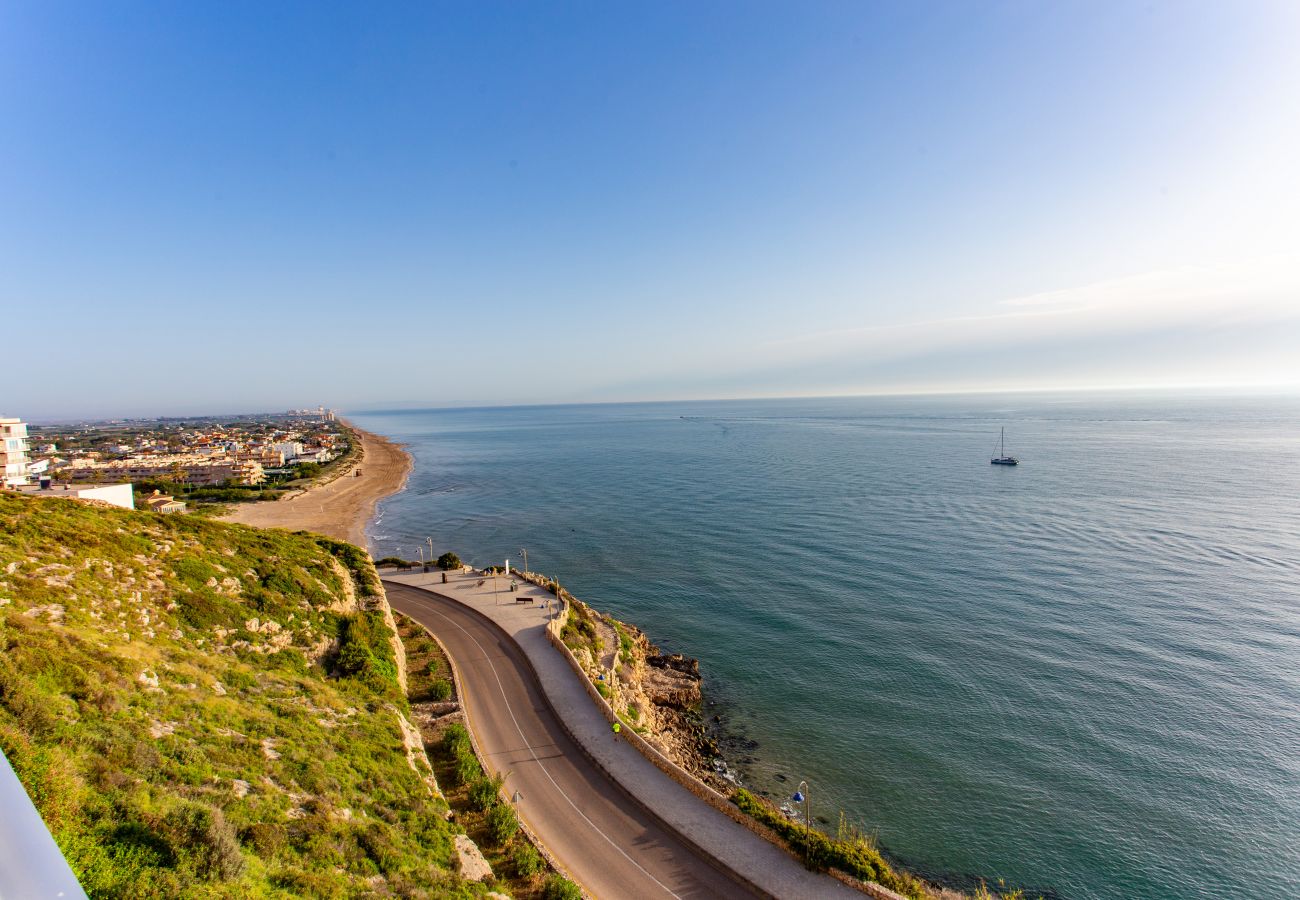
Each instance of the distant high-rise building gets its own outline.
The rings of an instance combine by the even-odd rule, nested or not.
[[[0,460],[3,464],[3,486],[25,485],[29,483],[28,460],[27,424],[16,418],[0,418]]]

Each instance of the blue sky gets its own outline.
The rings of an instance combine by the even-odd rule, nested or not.
[[[29,416],[238,411],[322,403],[342,407],[1169,385],[1300,384],[1300,8],[1291,3],[1040,3],[266,4],[0,3],[0,296],[9,326],[0,414]]]

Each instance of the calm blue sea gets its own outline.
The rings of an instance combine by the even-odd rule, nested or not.
[[[531,567],[557,576],[582,599],[643,627],[660,645],[698,657],[728,731],[757,742],[739,758],[745,781],[780,798],[808,779],[814,815],[835,824],[841,811],[878,837],[886,851],[921,873],[964,885],[979,876],[1065,898],[1300,897],[1300,399],[1111,394],[802,400],[512,408],[355,414],[355,423],[409,444],[417,463],[406,491],[383,504],[370,534],[374,551],[413,557],[424,538],[479,565],[515,560],[526,546]],[[1003,425],[1019,468],[990,467],[988,457]]]

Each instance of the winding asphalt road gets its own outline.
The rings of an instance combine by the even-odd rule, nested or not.
[[[708,898],[757,896],[751,887],[739,881],[639,805],[590,761],[570,738],[543,699],[536,676],[516,644],[483,616],[452,600],[392,582],[384,582],[392,608],[412,617],[442,639],[461,676],[462,704],[489,769],[506,775],[506,794],[520,793],[519,813],[561,864],[588,892],[599,898]]]

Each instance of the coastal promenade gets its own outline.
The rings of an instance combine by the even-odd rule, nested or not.
[[[808,871],[793,857],[687,791],[626,742],[615,737],[577,675],[547,638],[545,601],[553,600],[546,591],[521,581],[518,593],[508,592],[509,580],[455,573],[442,585],[440,572],[383,576],[392,608],[414,617],[443,640],[462,676],[465,706],[471,727],[490,766],[507,777],[506,792],[520,791],[519,814],[569,872],[595,897],[712,896],[768,895],[781,898],[860,898],[864,895],[827,876]],[[553,709],[564,734],[544,724]],[[607,820],[619,827],[607,830],[599,824]],[[727,879],[722,870],[734,873],[739,880]]]

